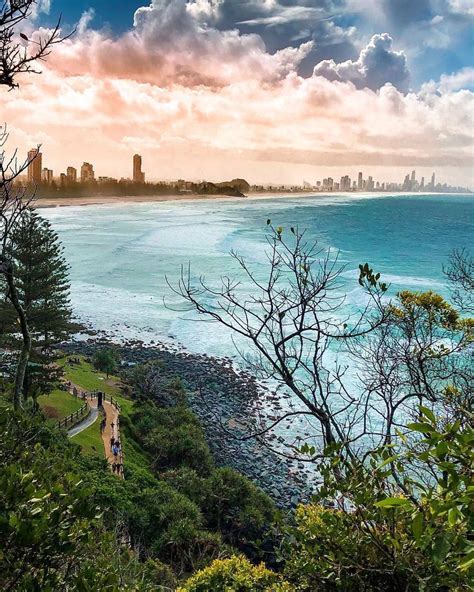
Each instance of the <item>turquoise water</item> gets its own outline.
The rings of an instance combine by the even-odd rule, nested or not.
[[[229,336],[214,324],[198,322],[192,313],[175,312],[166,306],[176,307],[180,303],[167,286],[165,275],[171,283],[176,283],[181,266],[190,263],[195,274],[203,274],[211,283],[224,274],[240,274],[229,254],[232,249],[247,258],[259,276],[265,273],[266,221],[269,217],[276,226],[306,228],[308,239],[316,239],[324,249],[340,250],[340,259],[346,266],[343,290],[348,293],[348,304],[356,308],[362,298],[357,283],[357,264],[367,261],[391,284],[390,295],[404,288],[419,290],[431,289],[447,294],[442,268],[453,248],[474,247],[474,196],[448,195],[423,196],[419,195],[369,196],[344,194],[327,196],[174,202],[145,204],[59,208],[41,210],[50,219],[64,244],[67,258],[71,266],[72,302],[77,316],[97,328],[126,337],[137,337],[147,341],[172,339],[193,351],[221,355],[234,355],[234,350]],[[243,276],[242,295],[249,288]]]

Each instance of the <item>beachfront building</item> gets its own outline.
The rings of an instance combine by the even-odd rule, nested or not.
[[[42,153],[40,153],[38,149],[31,149],[28,153],[27,157],[29,164],[27,171],[28,179],[28,184],[40,184],[42,180]]]
[[[47,168],[43,168],[42,173],[42,182],[49,185],[52,184],[53,180],[53,170]]]
[[[145,183],[145,174],[142,170],[142,159],[141,155],[135,154],[133,157],[133,183]]]
[[[72,184],[77,182],[77,169],[71,166],[67,168],[66,174],[67,178],[67,182]]]
[[[95,177],[93,166],[92,164],[86,162],[85,161],[81,167],[81,181],[82,183],[86,183],[94,181]]]

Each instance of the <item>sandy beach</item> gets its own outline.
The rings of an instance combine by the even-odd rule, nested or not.
[[[77,206],[104,205],[114,205],[122,203],[148,203],[174,201],[205,200],[216,199],[245,199],[245,198],[223,195],[193,194],[184,194],[180,195],[157,195],[151,196],[147,195],[141,196],[98,196],[72,197],[68,196],[53,198],[39,198],[34,201],[33,206],[37,208],[47,208]]]
[[[343,197],[349,195],[361,198],[375,197],[387,195],[411,195],[410,193],[404,192],[388,192],[384,193],[376,192],[358,192],[354,193],[342,192],[303,192],[299,193],[285,192],[251,192],[243,197],[239,197],[219,194],[215,195],[204,194],[158,195],[132,196],[98,196],[74,197],[68,196],[52,198],[39,198],[34,201],[32,205],[36,208],[50,208],[76,206],[109,205],[168,202],[185,201],[197,201],[218,200],[241,201],[246,199],[301,198],[306,197],[310,198],[319,197],[323,198],[328,196],[337,197]],[[415,195],[432,195],[428,192],[419,192]]]

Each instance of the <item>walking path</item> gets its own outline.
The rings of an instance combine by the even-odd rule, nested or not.
[[[116,463],[120,463],[122,469],[116,474],[123,479],[123,456],[122,449],[116,458],[112,451],[111,442],[112,436],[115,441],[120,441],[119,424],[119,413],[116,407],[106,400],[103,404],[106,416],[106,426],[102,433],[102,436],[106,458],[110,466]]]
[[[99,414],[98,411],[96,401],[87,401],[89,408],[89,414],[82,420],[77,424],[68,430],[68,437],[70,438],[80,433],[96,422]]]
[[[112,450],[111,443],[112,436],[115,441],[120,441],[120,430],[119,428],[120,414],[117,408],[108,401],[103,400],[103,409],[105,413],[106,424],[104,429],[101,434],[106,460],[111,468],[116,463],[120,463],[121,469],[115,473],[119,478],[124,479],[123,466],[123,451],[121,446],[120,453],[115,457]],[[89,407],[89,412],[87,416],[72,428],[68,430],[68,437],[71,438],[82,432],[95,423],[99,416],[100,416],[96,397],[90,395],[82,388],[70,382],[68,385],[71,395],[75,392],[76,396],[84,397]]]

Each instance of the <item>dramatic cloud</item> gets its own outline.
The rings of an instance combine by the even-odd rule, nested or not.
[[[403,51],[398,52],[393,50],[392,45],[393,41],[389,34],[385,33],[380,35],[374,35],[369,43],[361,52],[357,61],[349,60],[338,64],[333,60],[324,60],[314,68],[314,75],[323,76],[329,80],[347,81],[351,82],[358,88],[366,87],[374,90],[380,88],[388,82],[403,92],[407,92],[409,85],[409,74],[406,55]]]
[[[294,71],[311,50],[313,42],[307,42],[295,47],[286,47],[272,54],[267,52],[264,42],[258,35],[250,34],[242,35],[237,29],[221,31],[199,21],[190,10],[186,0],[154,0],[150,6],[141,8],[135,13],[134,30],[116,39],[112,39],[100,32],[86,29],[88,15],[82,18],[78,36],[59,47],[51,59],[55,68],[69,74],[84,74],[105,75],[128,78],[158,84],[179,83],[190,86],[203,85],[216,87],[241,80],[258,79],[267,82],[272,82]]]
[[[419,167],[426,176],[436,167],[440,176],[450,182],[472,183],[472,143],[468,133],[472,129],[473,93],[466,89],[472,79],[472,70],[461,70],[424,86],[421,93],[409,92],[406,54],[394,50],[389,34],[375,35],[359,56],[347,61],[326,60],[316,65],[314,75],[302,76],[301,63],[310,58],[314,41],[270,51],[261,36],[217,25],[229,0],[157,0],[136,12],[134,29],[114,37],[103,31],[89,30],[92,14],[86,12],[75,37],[57,48],[40,77],[25,77],[19,92],[4,93],[0,107],[0,119],[9,122],[12,145],[18,145],[22,153],[39,142],[43,143],[44,163],[58,174],[69,165],[79,166],[83,160],[93,162],[99,175],[129,176],[131,153],[141,152],[149,179],[246,177],[252,182],[299,182],[328,174],[328,167],[336,167],[335,175],[365,166],[365,171],[393,180],[404,176],[404,172],[393,167]],[[269,13],[286,6],[295,7],[295,2],[264,0]],[[299,8],[319,8],[319,2],[298,2]]]

